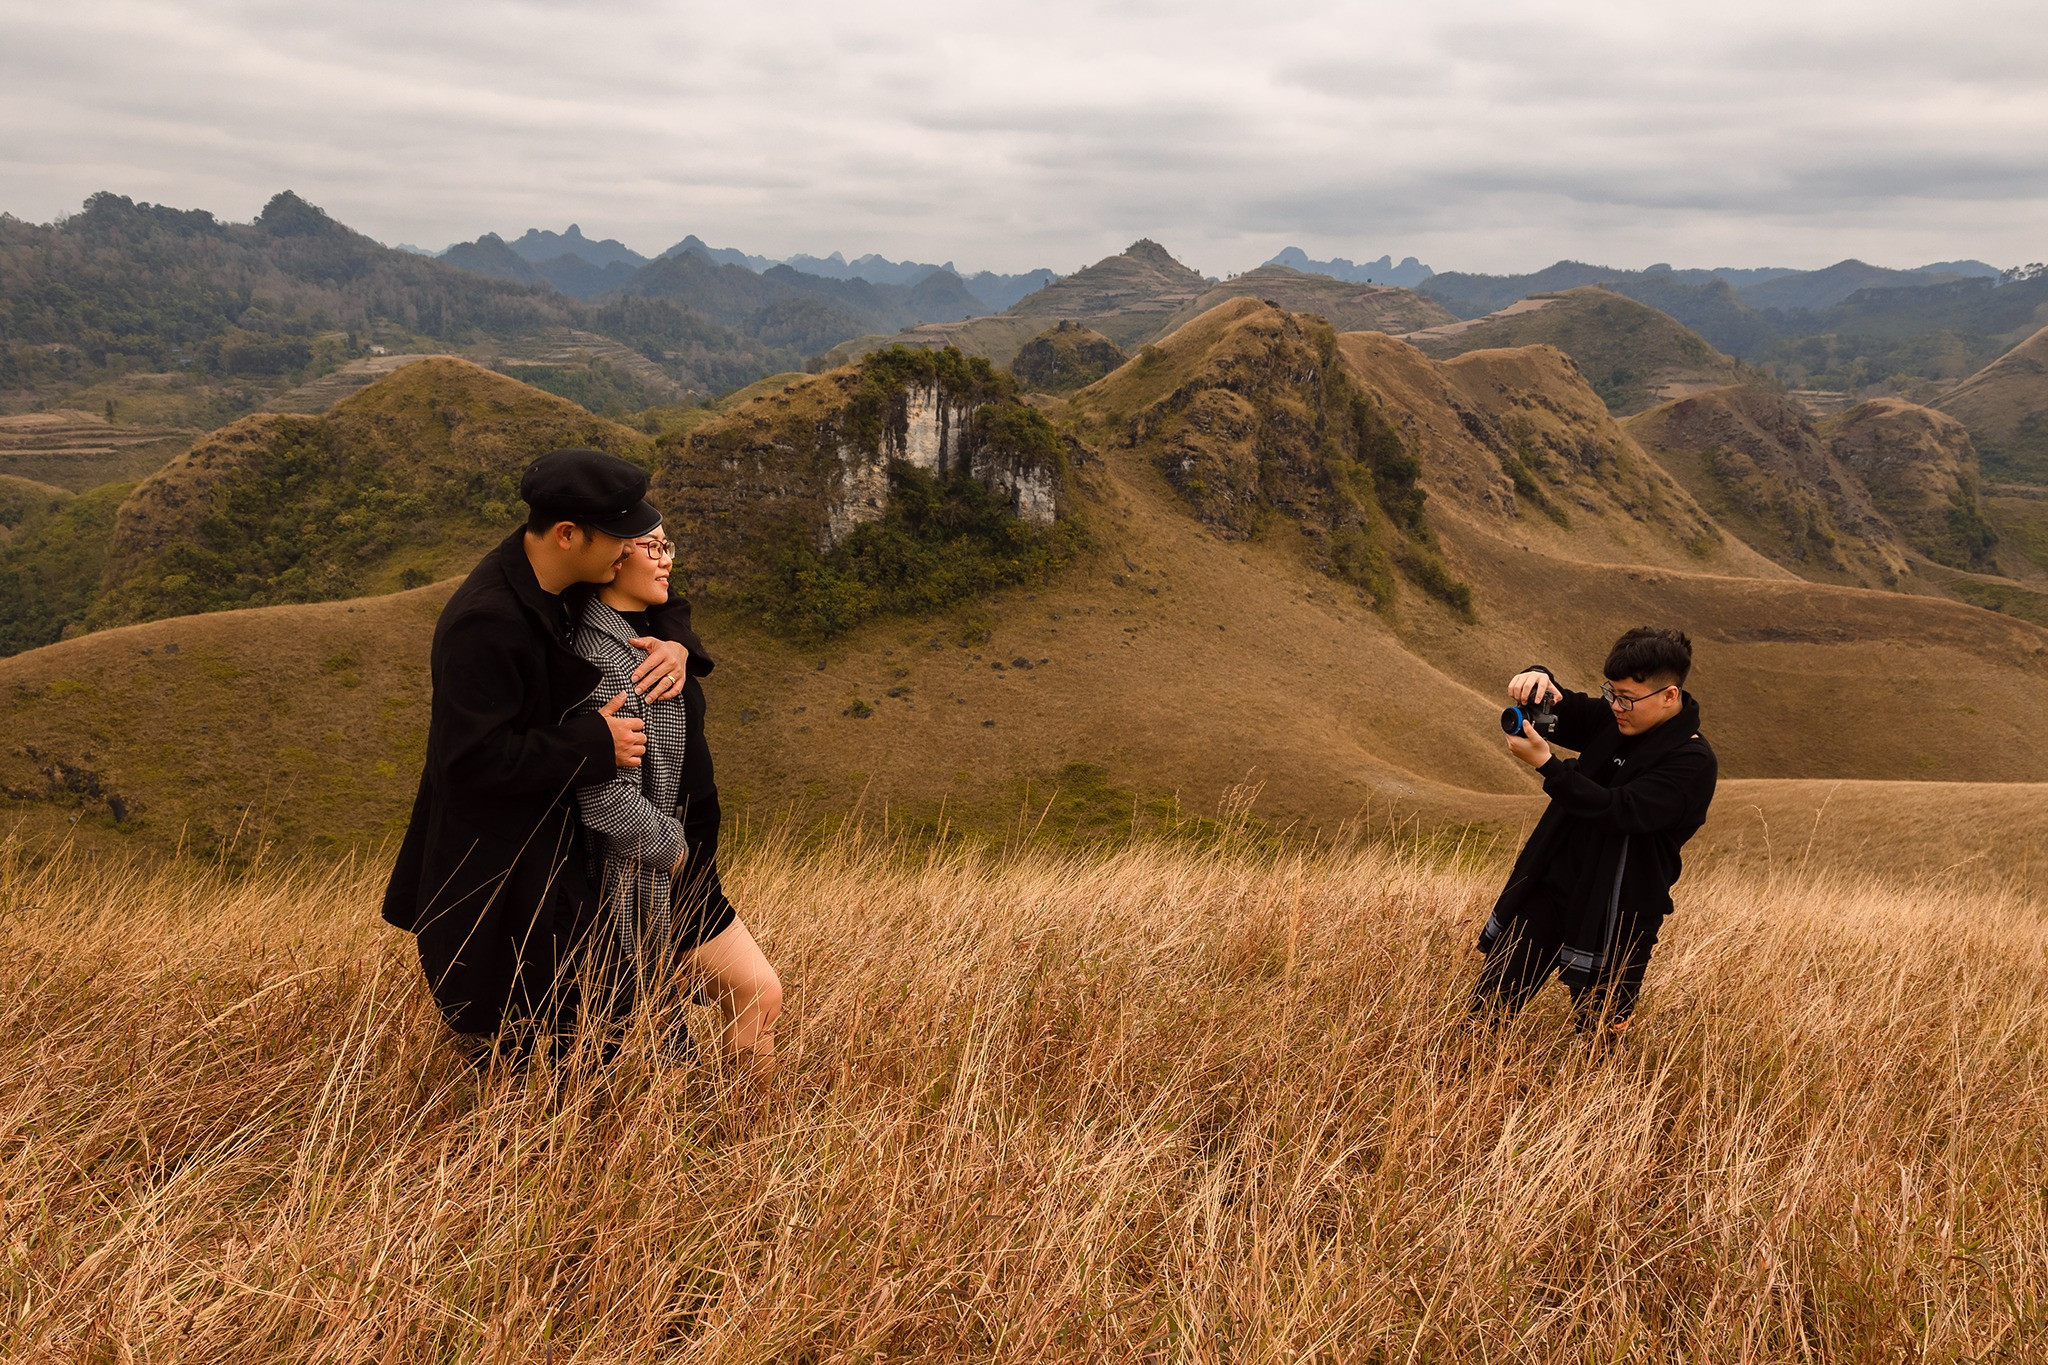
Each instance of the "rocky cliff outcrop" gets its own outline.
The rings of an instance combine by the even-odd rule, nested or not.
[[[885,518],[898,471],[912,471],[938,481],[967,479],[998,495],[1015,518],[1028,526],[1051,526],[1064,511],[1064,453],[1049,424],[1021,401],[1015,381],[982,361],[953,352],[898,349],[870,354],[858,364],[804,379],[754,400],[696,431],[662,455],[651,496],[692,537],[691,572],[713,588],[736,587],[792,543],[829,552],[859,528]]]

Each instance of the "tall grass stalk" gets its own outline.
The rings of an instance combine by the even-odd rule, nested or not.
[[[451,1047],[421,989],[409,942],[377,921],[378,865],[275,866],[245,875],[0,851],[0,956],[9,982],[0,1037],[0,1357],[28,1361],[1279,1360],[1442,1361],[2034,1360],[2048,1358],[2048,1016],[2043,905],[2022,891],[1949,886],[1903,891],[1810,875],[1764,881],[1711,872],[1687,883],[1629,1042],[1604,1053],[1575,1038],[1558,998],[1498,1034],[1469,1026],[1470,943],[1498,871],[1390,848],[1296,854],[1159,846],[1086,857],[920,855],[848,841],[819,851],[764,839],[729,867],[727,882],[790,986],[776,1092],[760,1103],[705,1063],[664,1070],[641,1038],[612,1065],[479,1073]]]

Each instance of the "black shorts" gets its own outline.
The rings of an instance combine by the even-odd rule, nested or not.
[[[716,861],[722,815],[715,791],[678,807],[687,855],[684,864],[672,880],[672,943],[675,953],[688,952],[717,937],[734,922],[737,913],[722,888]]]

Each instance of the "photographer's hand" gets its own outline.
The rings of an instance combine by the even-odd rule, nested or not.
[[[1518,704],[1529,704],[1533,702],[1554,701],[1561,699],[1562,693],[1550,676],[1539,670],[1531,670],[1515,676],[1508,685],[1509,696]]]
[[[1550,747],[1544,739],[1533,731],[1525,719],[1521,734],[1507,736],[1507,743],[1513,755],[1533,768],[1540,769],[1554,756]]]

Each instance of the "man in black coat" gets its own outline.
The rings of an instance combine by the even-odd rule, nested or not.
[[[644,501],[648,476],[628,461],[593,450],[563,450],[544,455],[527,469],[519,491],[532,510],[528,524],[487,554],[449,601],[436,624],[431,653],[432,699],[425,765],[411,820],[385,894],[383,917],[413,934],[432,995],[452,1030],[488,1036],[510,1026],[522,1041],[572,1024],[575,995],[564,975],[595,912],[571,798],[574,788],[610,781],[618,767],[637,767],[645,745],[640,720],[616,716],[623,694],[597,712],[569,715],[598,686],[599,671],[567,646],[578,593],[611,580],[630,540],[660,524],[660,516]],[[647,638],[634,642],[649,651],[634,684],[652,698],[675,696],[686,680],[689,651],[685,644]],[[684,606],[680,630],[663,631],[690,640]]]
[[[1581,1029],[1602,1023],[1614,1035],[1626,1029],[1682,863],[1680,849],[1704,822],[1717,782],[1717,758],[1699,732],[1699,705],[1683,688],[1691,666],[1690,640],[1681,632],[1641,627],[1623,634],[1608,655],[1601,698],[1560,689],[1551,670],[1536,665],[1510,680],[1509,694],[1526,712],[1547,701],[1556,711],[1551,740],[1580,754],[1576,760],[1560,759],[1528,720],[1507,742],[1515,756],[1540,772],[1551,802],[1518,859],[1476,946],[1486,955],[1472,1004],[1475,1012],[1518,1012],[1555,970],[1568,986]]]

